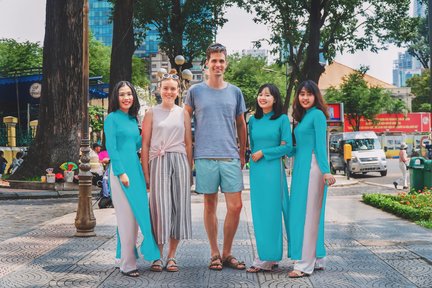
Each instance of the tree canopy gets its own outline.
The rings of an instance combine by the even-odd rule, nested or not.
[[[249,55],[245,56],[240,56],[236,54],[228,56],[228,67],[224,77],[225,80],[237,86],[241,89],[245,99],[246,107],[250,110],[254,110],[259,87],[265,83],[274,83],[280,90],[282,96],[285,91],[286,75],[284,67],[278,66],[277,64],[267,65],[266,59],[261,57],[254,57]]]
[[[274,45],[273,53],[282,53],[281,61],[289,64],[292,69],[287,93],[288,97],[294,88],[295,82],[309,79],[318,83],[320,76],[324,71],[323,65],[320,61],[320,56],[324,60],[331,63],[337,53],[353,53],[358,50],[369,50],[375,52],[385,47],[386,43],[393,37],[396,31],[404,31],[411,22],[406,20],[409,10],[410,0],[295,0],[291,1],[279,0],[237,0],[250,11],[255,11],[257,15],[254,20],[259,23],[263,23],[270,27],[272,32],[269,39],[260,39]],[[286,98],[284,107],[286,111],[289,104],[289,98]]]
[[[20,43],[13,39],[0,39],[0,70],[3,76],[7,76],[10,71],[33,68],[38,68],[42,66],[42,61],[43,51],[38,42],[32,42],[28,41]]]
[[[393,105],[394,101],[390,96],[390,92],[382,88],[374,86],[370,88],[364,78],[365,70],[359,70],[345,77],[339,89],[332,87],[327,90],[325,96],[327,102],[342,102],[344,105],[344,112],[350,125],[354,131],[360,131],[360,120],[363,118],[377,124],[376,116],[389,108],[389,104]]]
[[[428,112],[432,111],[431,99],[429,95],[430,95],[430,87],[429,83],[430,79],[430,75],[429,70],[425,70],[421,75],[415,75],[411,78],[407,80],[407,86],[411,87],[411,92],[416,96],[412,102],[412,112]]]
[[[181,68],[191,68],[193,60],[202,56],[209,44],[214,41],[217,29],[222,26],[227,20],[224,16],[224,8],[230,5],[231,0],[190,0],[186,1],[176,0],[170,0],[166,1],[158,0],[136,0],[134,15],[135,19],[135,27],[142,30],[142,37],[152,24],[158,30],[160,42],[159,46],[161,50],[167,54],[172,66],[178,68],[174,61],[175,56],[182,55],[186,58],[186,62]]]

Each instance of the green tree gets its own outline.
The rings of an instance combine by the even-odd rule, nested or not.
[[[217,29],[222,26],[228,20],[224,18],[224,8],[230,5],[231,0],[190,0],[186,1],[176,0],[161,1],[163,0],[137,0],[135,8],[136,27],[141,29],[143,36],[150,25],[154,25],[159,33],[160,41],[159,46],[162,51],[165,52],[170,60],[171,65],[179,71],[179,67],[175,64],[174,59],[176,55],[183,55],[187,61],[181,68],[188,68],[192,67],[192,61],[202,56],[208,45],[214,41]]]
[[[429,81],[430,73],[429,75],[429,70],[424,70],[421,75],[415,75],[411,78],[406,81],[406,85],[411,88],[411,92],[416,96],[412,102],[412,112],[428,112],[432,111],[431,106],[430,90]]]
[[[398,46],[407,48],[408,53],[417,59],[422,64],[423,68],[429,68],[429,58],[430,52],[428,38],[429,40],[428,31],[428,19],[422,16],[418,17],[410,17],[408,16],[405,21],[410,25],[401,26],[401,30],[395,31],[390,40]]]
[[[98,76],[102,76],[102,81],[107,82],[109,81],[110,65],[111,48],[105,45],[101,42],[95,39],[95,38],[90,32],[89,41],[89,77]]]
[[[132,59],[132,83],[136,86],[147,87],[150,83],[148,76],[149,72],[148,74],[147,64],[146,60],[135,56],[133,56]]]
[[[100,106],[90,105],[89,108],[88,112],[89,116],[89,126],[91,127],[93,132],[99,132],[103,130],[103,126],[104,114],[106,112],[104,108]]]
[[[387,104],[386,112],[390,114],[394,114],[396,118],[396,120],[395,129],[399,124],[399,115],[402,114],[409,112],[407,108],[405,103],[400,99],[397,99],[391,98],[391,102],[390,100]]]
[[[289,1],[282,0],[237,0],[250,11],[254,10],[257,16],[254,21],[268,25],[272,32],[269,39],[262,41],[268,41],[275,47],[273,53],[283,53],[282,61],[288,63],[291,68],[290,81],[287,90],[284,106],[286,111],[288,107],[291,93],[295,87],[296,81],[302,81],[308,78],[318,83],[320,76],[324,71],[324,67],[320,62],[320,54],[327,61],[331,63],[337,53],[353,53],[358,50],[369,50],[375,52],[384,47],[386,42],[394,35],[394,31],[409,30],[405,27],[412,24],[407,18],[410,0],[296,0]]]
[[[246,107],[250,110],[254,110],[255,108],[256,99],[259,87],[265,83],[274,83],[280,90],[282,94],[285,89],[286,76],[283,67],[280,67],[275,64],[268,66],[266,63],[266,59],[261,57],[254,57],[249,55],[240,57],[237,53],[228,57],[228,67],[224,77],[225,80],[237,86],[241,89],[245,99]]]
[[[365,70],[359,70],[343,78],[343,82],[339,89],[332,87],[327,90],[325,95],[327,102],[342,102],[344,105],[344,112],[347,117],[349,124],[355,132],[360,130],[360,120],[363,119],[377,123],[376,116],[386,110],[388,103],[392,101],[390,97],[390,93],[384,89],[379,87],[368,87],[367,83],[364,79]]]
[[[101,42],[95,39],[93,35],[90,35],[89,40],[89,76],[102,76],[102,80],[105,82],[109,82],[110,77],[111,47],[105,45]],[[132,84],[141,86],[146,87],[149,83],[147,68],[147,64],[145,60],[136,56],[132,56]]]
[[[38,68],[42,66],[42,59],[43,51],[38,42],[30,42],[28,41],[20,43],[13,39],[0,39],[0,71],[3,76],[7,76],[12,71],[21,69]]]

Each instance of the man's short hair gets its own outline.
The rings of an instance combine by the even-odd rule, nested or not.
[[[206,60],[209,60],[212,53],[223,53],[227,58],[227,51],[225,46],[219,43],[215,43],[208,46],[208,48],[206,50]]]

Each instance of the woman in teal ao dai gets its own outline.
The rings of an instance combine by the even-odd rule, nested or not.
[[[307,80],[299,85],[293,105],[293,119],[299,123],[294,130],[296,141],[290,199],[289,214],[289,238],[288,251],[291,259],[296,261],[294,265],[294,270],[289,273],[289,277],[296,278],[312,274],[315,269],[324,269],[324,258],[326,254],[324,244],[324,220],[327,186],[335,183],[335,178],[330,173],[327,151],[327,120],[328,116],[327,107],[317,85],[313,81]]]
[[[250,143],[252,152],[250,166],[250,190],[252,213],[258,256],[247,272],[255,273],[261,270],[270,270],[282,259],[283,245],[283,231],[282,218],[284,218],[284,223],[287,224],[289,198],[284,164],[282,160],[283,156],[292,152],[292,139],[289,121],[287,115],[282,114],[282,106],[280,94],[278,88],[272,84],[264,84],[259,89],[256,106],[256,113],[249,121],[249,127]]]
[[[160,253],[152,233],[152,228],[150,220],[149,206],[144,177],[137,151],[141,148],[141,139],[137,122],[137,116],[140,105],[134,87],[128,81],[120,81],[114,88],[111,96],[110,111],[104,122],[104,131],[106,139],[106,146],[111,159],[110,170],[110,180],[111,192],[116,214],[118,229],[117,259],[120,259],[120,271],[125,275],[135,277],[139,276],[136,263],[137,255],[136,243],[139,225],[144,237],[140,249],[145,259],[150,261],[160,259]]]

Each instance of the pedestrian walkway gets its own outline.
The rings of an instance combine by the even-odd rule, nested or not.
[[[332,196],[328,198],[326,227],[327,267],[325,271],[317,271],[309,277],[298,279],[289,279],[286,274],[292,267],[293,262],[285,258],[273,273],[265,273],[251,274],[226,268],[222,272],[210,271],[207,267],[209,260],[209,246],[202,219],[203,207],[200,195],[194,195],[192,207],[193,223],[193,239],[180,244],[177,257],[180,273],[162,273],[149,272],[150,264],[140,258],[138,267],[141,274],[138,278],[125,277],[114,267],[115,243],[115,215],[113,209],[95,210],[97,225],[95,229],[97,236],[90,238],[74,238],[74,214],[69,214],[46,223],[23,235],[0,242],[0,287],[195,287],[402,287],[432,287],[432,231],[421,227],[361,203],[360,196]],[[244,207],[233,249],[233,254],[250,266],[255,256],[255,245],[248,192],[244,192]],[[222,200],[219,205],[219,217],[223,217],[225,213],[225,204]],[[222,238],[220,234],[219,244]]]

